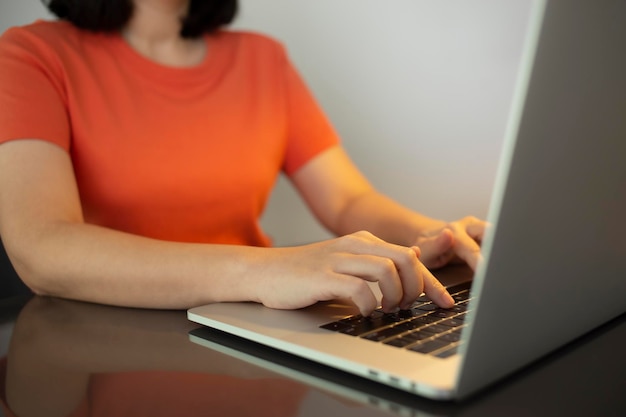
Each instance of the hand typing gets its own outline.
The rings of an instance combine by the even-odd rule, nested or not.
[[[420,294],[425,293],[437,304],[443,307],[450,307],[454,302],[445,288],[419,260],[420,251],[418,247],[405,247],[388,243],[367,232],[362,231],[334,239],[303,246],[275,249],[270,256],[280,256],[279,262],[266,262],[265,278],[259,281],[256,290],[258,301],[269,307],[283,309],[301,308],[317,302],[343,298],[351,300],[360,310],[363,315],[369,315],[377,306],[377,301],[367,281],[376,282],[379,286],[383,295],[382,304],[383,311],[390,312],[402,308],[408,308]]]

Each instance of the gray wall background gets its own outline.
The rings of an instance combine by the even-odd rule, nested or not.
[[[531,0],[386,0],[240,0],[240,14],[235,26],[267,33],[281,40],[287,47],[293,60],[341,135],[352,158],[378,189],[409,207],[429,215],[450,220],[469,214],[486,217],[518,67],[531,4]],[[262,223],[278,245],[298,244],[329,237],[312,218],[287,181],[281,178],[272,197]],[[0,32],[11,26],[25,24],[39,18],[50,18],[40,0],[0,0]]]

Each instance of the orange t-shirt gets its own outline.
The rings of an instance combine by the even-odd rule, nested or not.
[[[0,39],[0,143],[20,138],[37,138],[54,143],[68,151],[72,159],[86,222],[145,236],[166,240],[267,246],[272,243],[260,228],[258,221],[277,176],[282,171],[289,175],[319,153],[337,144],[339,138],[277,41],[258,34],[225,30],[205,36],[209,53],[201,64],[188,68],[167,67],[150,61],[131,48],[119,34],[88,33],[62,21],[50,22],[40,21],[24,27],[8,29]]]

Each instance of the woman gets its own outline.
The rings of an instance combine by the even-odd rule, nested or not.
[[[35,293],[116,305],[155,308],[185,308],[210,302],[250,300],[275,308],[292,309],[335,298],[349,298],[367,315],[377,306],[367,281],[377,282],[383,292],[382,308],[388,312],[407,307],[423,290],[440,306],[451,306],[452,298],[426,268],[438,268],[459,257],[474,268],[480,258],[479,244],[486,224],[470,216],[450,224],[415,213],[379,194],[358,171],[343,150],[336,135],[277,42],[260,35],[220,29],[234,18],[237,1],[153,0],[84,1],[52,0],[47,6],[62,19],[8,30],[0,40],[0,235],[18,274]],[[319,221],[339,238],[298,247],[274,248],[257,223],[275,178],[281,170],[288,176]]]

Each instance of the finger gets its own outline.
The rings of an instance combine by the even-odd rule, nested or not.
[[[465,261],[475,271],[478,264],[482,259],[480,244],[483,239],[487,225],[487,222],[476,218],[471,215],[459,221],[452,223],[450,228],[454,231],[455,245],[455,251],[458,257]]]
[[[310,279],[300,283],[291,281],[286,285],[281,286],[278,290],[270,290],[269,294],[261,295],[258,301],[269,308],[280,309],[297,309],[307,307],[321,301],[343,299],[351,301],[356,305],[364,316],[370,315],[372,311],[378,307],[378,301],[369,285],[362,278],[330,272],[319,276],[319,279]]]
[[[428,269],[424,267],[422,273],[424,284],[424,292],[433,302],[441,307],[448,308],[452,307],[454,304],[454,300],[448,292],[446,288],[436,279]]]
[[[421,262],[429,268],[435,269],[446,265],[455,255],[453,246],[454,242],[453,232],[449,229],[442,229],[439,233],[431,237],[420,240],[418,244],[422,250]]]
[[[399,272],[393,260],[389,258],[374,255],[356,254],[345,255],[339,264],[335,267],[335,271],[342,274],[360,278],[367,281],[373,282],[377,282],[383,296],[381,302],[382,309],[387,312],[395,310],[398,306],[402,299],[404,291]]]
[[[464,228],[459,225],[452,225],[455,240],[454,245],[454,250],[457,256],[463,260],[475,271],[478,264],[482,259],[481,248],[477,241],[468,234],[465,228]]]
[[[381,306],[384,312],[391,312],[401,308],[408,308],[424,290],[421,270],[426,269],[419,261],[414,249],[401,247],[402,254],[390,253],[388,257],[373,255],[357,255],[345,258],[342,262],[341,266],[337,266],[337,271],[346,274],[358,277],[371,282],[377,282],[382,294]],[[407,249],[412,252],[408,254]]]
[[[400,278],[403,284],[403,288],[404,290],[402,299],[400,302],[400,309],[408,309],[419,296],[423,294],[424,290],[423,270],[427,270],[427,269],[420,260],[421,250],[417,245],[410,248],[416,254],[416,259],[414,264],[409,267],[413,270],[411,274],[406,274]]]
[[[393,252],[386,254],[391,259],[396,270],[396,275],[392,277],[391,275],[384,276],[380,276],[379,284],[383,295],[383,303],[382,306],[384,311],[391,311],[400,308],[406,308],[411,305],[414,301],[423,291],[424,287],[421,269],[426,269],[419,260],[418,256],[419,252],[419,248],[409,248],[392,245]],[[390,286],[396,284],[397,281],[400,285],[400,297],[396,297],[394,293],[392,299],[386,291]],[[395,282],[388,282],[395,277]],[[384,302],[387,297],[389,303]]]
[[[335,278],[327,289],[327,293],[323,296],[325,300],[334,299],[347,299],[353,302],[363,316],[369,316],[378,306],[378,301],[368,284],[363,280],[352,275],[336,274]]]
[[[346,251],[363,256],[367,255],[372,257],[360,259],[369,259],[372,263],[376,262],[381,270],[359,275],[365,279],[377,281],[383,295],[382,306],[384,311],[391,311],[397,309],[400,304],[405,304],[414,300],[420,295],[423,289],[422,279],[419,271],[421,264],[414,249],[388,243],[369,233],[358,232],[345,238]]]
[[[464,218],[463,223],[465,223],[465,229],[468,235],[475,240],[479,242],[483,241],[484,234],[488,225],[485,221],[473,217],[469,217],[465,219]]]
[[[399,267],[399,276],[402,284],[403,294],[400,304],[400,308],[406,309],[423,293],[424,287],[423,277],[421,271],[426,269],[426,268],[419,259],[421,250],[417,247],[409,248],[414,256],[407,256],[407,258],[398,263]]]

